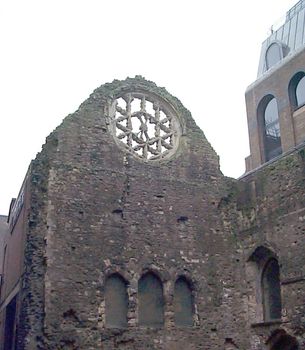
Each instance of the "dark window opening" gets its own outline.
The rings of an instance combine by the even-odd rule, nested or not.
[[[281,318],[281,298],[280,281],[279,266],[277,260],[272,258],[267,262],[263,271],[262,278],[263,305],[264,309],[264,317],[265,321],[268,321]]]
[[[187,327],[193,326],[193,297],[191,288],[188,282],[184,277],[181,277],[176,280],[174,291],[174,314],[175,324],[179,326],[189,326]]]
[[[163,288],[162,283],[158,277],[154,273],[149,272],[140,278],[138,286],[139,316],[139,324],[144,326],[161,327],[164,323],[164,305]]]
[[[108,277],[106,281],[105,292],[105,315],[106,327],[113,328],[127,328],[128,297],[127,292],[127,286],[125,281],[119,274],[115,274]]]
[[[17,301],[17,296],[15,296],[6,307],[5,325],[4,344],[4,349],[7,350],[13,350],[14,348],[14,339],[16,335],[15,332],[16,307]]]

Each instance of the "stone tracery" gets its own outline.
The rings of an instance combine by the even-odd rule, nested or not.
[[[161,102],[152,96],[144,93],[136,92],[134,93],[128,93],[116,99],[114,109],[115,135],[126,147],[130,151],[141,159],[150,161],[163,159],[173,153],[176,147],[179,134],[179,129],[178,120],[166,105],[164,101]]]

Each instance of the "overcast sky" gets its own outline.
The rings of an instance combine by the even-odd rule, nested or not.
[[[266,39],[271,25],[284,15],[287,10],[295,4],[297,0],[221,0],[215,1],[193,0],[106,0],[2,0],[0,4],[1,61],[0,84],[1,123],[0,130],[1,169],[0,176],[0,214],[7,214],[11,198],[17,196],[29,163],[41,149],[46,137],[69,113],[73,113],[95,88],[114,79],[124,79],[128,76],[141,75],[167,88],[169,92],[179,98],[190,111],[220,157],[221,169],[226,176],[239,177],[244,171],[244,159],[249,153],[244,94],[245,90],[256,78],[261,42]]]

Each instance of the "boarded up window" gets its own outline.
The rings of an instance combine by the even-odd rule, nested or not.
[[[127,321],[128,301],[127,288],[125,280],[118,274],[114,274],[107,278],[106,282],[105,293],[105,305],[106,323],[106,327],[113,328],[123,328],[127,327]]]
[[[187,281],[184,277],[179,277],[175,283],[174,296],[174,310],[175,324],[179,326],[193,326],[193,299],[191,287]]]
[[[280,284],[279,267],[278,263],[276,259],[270,259],[266,264],[262,276],[263,305],[264,307],[264,317],[265,321],[276,319],[281,319],[281,297]]]
[[[164,307],[163,288],[162,283],[158,277],[152,273],[146,273],[139,281],[138,290],[139,310],[139,324],[144,326],[161,327],[164,323]]]

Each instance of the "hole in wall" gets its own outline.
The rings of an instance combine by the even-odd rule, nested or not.
[[[189,220],[187,216],[180,216],[177,220],[178,223],[184,223],[188,221]]]
[[[111,212],[114,214],[122,214],[123,212],[123,210],[121,209],[116,209]]]

